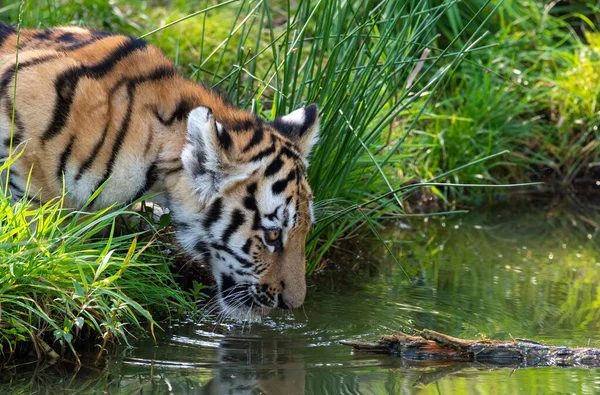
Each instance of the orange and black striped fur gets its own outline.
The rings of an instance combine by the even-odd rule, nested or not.
[[[18,44],[16,28],[0,24],[0,157],[8,158],[10,150],[23,153],[11,167],[8,187],[14,199],[29,193],[30,198],[45,201],[61,195],[64,182],[68,207],[81,208],[99,186],[105,185],[91,205],[95,209],[118,203],[127,204],[146,194],[158,194],[154,200],[170,209],[177,225],[178,240],[189,253],[209,261],[218,285],[218,302],[226,315],[249,318],[275,307],[296,308],[305,298],[305,239],[312,220],[312,193],[306,177],[307,158],[317,137],[319,123],[316,105],[311,105],[268,123],[249,112],[235,107],[214,91],[184,78],[160,50],[139,39],[73,27],[62,27],[46,30],[21,30]],[[25,186],[30,174],[29,191]]]

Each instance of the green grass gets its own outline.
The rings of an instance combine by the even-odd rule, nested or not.
[[[426,106],[425,115],[420,118],[416,130],[407,140],[413,144],[431,146],[427,151],[417,149],[415,169],[421,178],[435,176],[501,149],[509,150],[511,154],[472,166],[452,176],[454,182],[469,183],[481,180],[496,184],[544,181],[546,190],[556,192],[577,190],[581,185],[591,189],[598,174],[598,159],[599,155],[596,107],[598,96],[598,37],[588,19],[596,17],[567,11],[565,7],[555,10],[542,2],[505,0],[486,26],[492,33],[483,42],[489,48],[475,53],[460,65],[442,87],[435,92],[435,99]],[[443,188],[442,192],[461,206],[488,203],[496,195],[484,190]],[[462,26],[465,18],[473,13],[464,4],[447,25]],[[579,35],[582,26],[593,33]],[[451,36],[450,28],[442,30]],[[420,102],[413,111],[421,110]]]
[[[11,197],[0,191],[0,353],[12,354],[20,341],[30,340],[39,358],[47,354],[57,355],[47,347],[56,342],[63,350],[70,349],[77,360],[77,354],[73,346],[79,338],[89,338],[102,344],[99,356],[109,343],[120,342],[129,343],[129,338],[158,327],[157,318],[192,312],[194,308],[191,295],[179,289],[170,273],[164,246],[145,235],[133,233],[120,236],[115,235],[115,219],[124,214],[137,215],[124,209],[107,209],[93,213],[75,212],[64,209],[62,200],[50,201],[38,208],[26,201],[11,201]],[[9,162],[0,167],[0,174],[8,168]]]

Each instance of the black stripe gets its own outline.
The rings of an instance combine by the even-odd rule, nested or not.
[[[264,131],[262,127],[260,127],[255,130],[253,135],[251,139],[243,150],[243,153],[247,152],[260,143],[263,139],[264,135]]]
[[[207,243],[203,241],[197,241],[194,246],[194,250],[200,254],[201,255],[205,256],[209,256],[210,254],[209,248]]]
[[[134,100],[134,93],[135,89],[134,85],[129,85],[127,89],[128,97],[128,106],[123,120],[115,138],[115,141],[112,148],[110,157],[107,163],[105,171],[102,180],[98,183],[97,187],[103,184],[110,176],[112,172],[114,164],[123,144],[130,125],[132,115]]]
[[[252,240],[250,239],[249,238],[242,248],[242,251],[247,254],[251,253],[250,252],[250,249],[252,245]]]
[[[32,36],[32,40],[47,40],[51,39],[51,35],[55,32],[54,31],[53,29],[45,29],[47,30],[43,30],[39,31]]]
[[[229,254],[235,258],[242,266],[248,268],[253,266],[255,265],[251,262],[235,253],[232,249],[226,246],[215,243],[210,244],[214,250],[215,249],[223,251]]]
[[[2,46],[7,39],[12,35],[17,33],[17,29],[15,27],[1,23],[0,24],[0,46]]]
[[[253,196],[246,196],[244,199],[244,207],[249,210],[252,211],[257,211],[258,209],[255,197]]]
[[[292,227],[296,225],[297,221],[298,214],[300,209],[300,201],[298,200],[296,201],[295,210],[295,214],[294,212]]]
[[[221,291],[224,295],[226,292],[228,296],[232,293],[236,286],[236,284],[235,280],[230,276],[222,273],[221,278]]]
[[[23,62],[18,65],[18,70],[22,70],[33,66],[48,62],[48,61],[63,57],[63,55],[58,55],[54,54],[52,55],[42,56],[38,58]],[[14,78],[15,68],[9,68],[4,72],[0,81],[0,96],[5,97],[6,93],[6,89],[8,85]],[[18,112],[15,110],[15,132],[13,136],[13,145],[17,145],[21,142],[24,131],[24,127]],[[6,98],[7,102],[5,109],[10,114],[9,118],[12,119],[12,100],[10,98]],[[6,25],[0,28],[0,37],[2,29],[7,26]],[[5,144],[9,145],[10,143]]]
[[[187,231],[188,231],[192,230],[192,225],[188,223],[179,221],[175,220],[177,219],[172,219],[173,223],[176,228],[178,232]]]
[[[175,74],[175,70],[171,67],[162,67],[157,69],[145,76],[141,76],[130,79],[127,85],[128,101],[128,105],[125,116],[117,133],[114,144],[111,151],[111,155],[107,164],[104,175],[101,181],[96,185],[95,189],[101,186],[109,178],[112,173],[115,161],[123,146],[129,127],[131,120],[135,96],[134,95],[136,86],[142,83],[171,77]],[[120,81],[117,85],[121,85]]]
[[[221,274],[221,282],[220,287],[221,297],[228,300],[228,304],[235,304],[236,302],[233,298],[243,301],[245,305],[250,306],[253,302],[253,298],[249,297],[249,292],[250,282],[245,282],[237,283],[232,276],[225,274]],[[249,276],[250,274],[240,270],[236,270],[236,273],[243,276]]]
[[[259,211],[255,197],[253,195],[249,196],[244,197],[244,204],[245,208],[253,212],[253,217],[252,230],[256,230],[260,228],[261,220],[260,211]]]
[[[133,202],[141,198],[144,194],[148,192],[156,182],[158,179],[157,165],[154,161],[148,168],[145,177],[145,182],[143,186],[139,189],[135,196],[130,202]]]
[[[93,79],[99,79],[109,74],[119,62],[134,52],[145,48],[147,44],[144,41],[130,38],[127,42],[118,46],[111,54],[98,64],[69,69],[58,76],[55,82],[55,88],[57,95],[57,101],[54,108],[54,113],[50,124],[42,136],[43,143],[56,136],[61,132],[64,127],[69,116],[74,97],[74,93],[80,78],[84,76]]]
[[[288,183],[295,179],[296,175],[296,169],[292,169],[286,178],[273,183],[272,188],[272,192],[277,195],[278,194],[282,193],[285,189],[287,187]]]
[[[243,213],[239,209],[235,209],[232,214],[231,221],[230,223],[224,232],[222,236],[222,242],[226,244],[234,233],[243,225],[245,221],[245,217]]]
[[[249,272],[238,269],[234,272],[239,276],[248,276],[252,274]],[[248,300],[244,303],[247,305],[248,305]]]
[[[181,158],[177,156],[169,159],[163,159],[158,161],[158,163],[163,164],[176,164],[181,162]]]
[[[255,196],[255,193],[257,189],[257,183],[252,183],[247,187],[247,191],[249,195],[244,198],[244,204],[245,208],[253,212],[253,217],[252,230],[259,230],[261,223],[261,217],[260,212],[258,208],[257,203]]]
[[[265,177],[269,177],[273,175],[277,174],[282,167],[283,166],[283,162],[279,156],[278,156],[270,163],[265,172]]]
[[[286,156],[291,159],[296,160],[300,160],[300,155],[293,151],[288,147],[283,147],[281,150],[281,154]]]
[[[80,49],[95,43],[106,37],[108,37],[108,35],[102,37],[98,36],[93,36],[93,38],[86,40],[79,41],[65,46],[60,49],[62,51],[67,51],[65,52],[74,51]]]
[[[152,129],[150,129],[145,146],[143,156],[146,157],[147,157],[150,150],[152,146],[153,138],[154,137],[153,134],[154,134]]]
[[[193,164],[193,168],[191,170],[192,174],[195,176],[203,175],[207,172],[204,161],[197,157]]]
[[[260,229],[262,221],[261,220],[261,216],[259,211],[258,210],[254,212],[252,228],[252,230],[256,230]]]
[[[72,135],[69,140],[69,142],[66,147],[62,153],[60,157],[59,164],[56,175],[60,183],[62,184],[63,176],[64,172],[66,171],[66,167],[68,160],[72,154],[72,150],[75,139],[75,135]]]
[[[89,78],[96,79],[102,78],[112,71],[113,68],[122,60],[134,52],[146,48],[147,44],[145,41],[133,38],[130,37],[128,41],[120,45],[107,57],[100,63],[90,66],[83,66],[75,70],[78,76],[85,76]]]
[[[276,149],[275,146],[276,145],[271,145],[270,147],[266,149],[261,151],[255,155],[250,159],[250,162],[258,161],[274,153]]]
[[[107,37],[114,36],[114,34],[109,32],[96,30],[89,30],[91,37],[97,40],[100,40]]]
[[[5,111],[8,118],[12,120],[13,112],[13,103],[14,101],[13,92],[9,95],[7,91],[7,88],[10,82],[14,81],[15,68],[11,67],[4,72],[0,80],[0,97],[5,99]],[[13,146],[20,144],[22,141],[24,133],[24,125],[16,108],[14,110],[14,123]],[[18,70],[20,71],[29,67],[34,66],[63,56],[61,55],[46,55],[38,58],[23,62],[18,65]],[[6,146],[10,146],[10,137],[6,145]]]
[[[192,100],[188,98],[182,98],[169,118],[163,118],[155,108],[154,113],[161,124],[168,126],[172,125],[175,120],[180,121],[185,120],[193,108],[195,107]]]
[[[166,170],[164,174],[167,176],[177,172],[179,172],[183,170],[183,166],[182,165],[178,165],[180,166]]]
[[[9,176],[9,181],[8,186],[12,189],[18,193],[22,196],[24,195],[24,190],[14,183],[13,178],[12,180],[12,175]]]
[[[42,143],[43,143],[56,136],[62,131],[67,121],[74,98],[74,93],[80,77],[80,69],[72,69],[60,75],[59,75],[55,82],[55,89],[57,94],[57,98],[52,119],[48,127],[42,136]]]
[[[0,94],[1,94],[3,98],[6,94],[6,89],[8,85],[14,78],[15,68],[11,67],[6,69],[2,75],[2,77],[0,80]],[[21,63],[18,68],[20,69],[23,67]],[[12,102],[12,99],[8,101]]]
[[[77,39],[72,32],[65,32],[54,39],[55,41],[63,43],[67,43],[71,44],[77,41]]]
[[[14,147],[21,143],[23,138],[24,132],[24,125],[19,114],[15,107],[14,112],[14,129],[12,138],[13,140],[13,147]],[[5,101],[5,109],[6,115],[8,119],[12,120],[13,112],[13,106],[12,101]],[[10,147],[10,137],[7,137],[4,142],[6,147]]]
[[[87,171],[91,166],[93,162],[97,157],[100,150],[104,144],[108,132],[109,124],[109,120],[107,122],[100,139],[94,146],[90,154],[82,164],[78,170],[77,175],[76,173],[75,180],[78,181],[82,177],[83,173]]]
[[[40,41],[50,40],[54,42],[58,41],[66,45],[60,47],[60,51],[74,51],[85,47],[100,41],[106,38],[114,35],[115,34],[100,31],[88,30],[90,37],[89,39],[83,39],[82,37],[78,37],[69,32],[65,32],[56,38],[51,37],[51,33],[55,33],[57,30],[50,29],[36,34],[34,37],[35,40]]]
[[[277,218],[277,212],[281,206],[280,204],[274,211],[268,214],[265,214],[265,217],[270,220],[273,221]]]
[[[229,128],[237,132],[247,131],[248,130],[252,130],[256,128],[260,122],[259,123],[258,118],[254,118],[256,119],[247,119],[239,121],[236,121],[230,125],[227,125]]]
[[[25,132],[25,127],[21,118],[19,114],[15,108],[14,113],[14,127],[15,127],[13,135],[13,146],[18,145],[23,141],[23,137]]]
[[[287,228],[289,224],[289,215],[286,214],[284,218],[283,225],[282,223],[283,228]]]
[[[264,266],[254,271],[255,274],[259,275],[263,273],[267,268],[268,267]]]
[[[58,54],[53,54],[51,55],[41,56],[37,58],[22,62],[18,64],[18,70],[20,71],[27,68],[48,62],[48,61],[64,57],[64,55]],[[6,93],[6,89],[8,85],[14,78],[15,69],[16,68],[12,67],[5,70],[0,81],[0,93],[3,97]]]
[[[222,214],[222,198],[217,198],[210,207],[205,218],[204,217],[203,225],[205,229],[209,229],[213,224],[219,220]]]
[[[221,148],[227,151],[231,148],[232,142],[231,136],[230,135],[227,130],[223,129],[221,132],[217,132],[218,137]]]

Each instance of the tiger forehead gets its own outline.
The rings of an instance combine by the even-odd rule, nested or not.
[[[257,210],[257,205],[261,206],[262,200],[265,199],[272,202],[273,198],[286,202],[286,205],[293,202],[309,201],[313,199],[313,194],[308,181],[306,165],[300,160],[293,159],[283,154],[278,154],[270,157],[261,168],[253,172],[247,180],[230,189],[223,191],[223,195],[234,199],[243,201],[243,205],[248,209]]]
[[[290,160],[303,169],[306,167],[304,163],[303,157],[298,150],[289,139],[279,133],[269,124],[257,118],[255,119],[244,119],[233,122],[230,120],[223,122],[224,131],[231,142],[242,155],[240,158],[247,161],[258,161],[273,156],[273,154],[287,161]]]

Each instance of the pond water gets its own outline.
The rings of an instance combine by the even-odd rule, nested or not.
[[[357,353],[339,344],[340,340],[371,339],[380,334],[426,328],[465,338],[487,337],[501,339],[523,337],[556,345],[600,347],[600,213],[597,205],[567,207],[563,204],[547,207],[517,206],[445,218],[414,219],[391,224],[382,235],[389,243],[391,253],[373,242],[352,243],[360,252],[339,251],[323,272],[314,277],[304,309],[267,318],[261,323],[250,326],[185,323],[176,323],[158,337],[158,345],[147,339],[138,341],[135,348],[121,350],[98,369],[89,364],[77,371],[72,366],[27,364],[4,372],[0,381],[11,392],[68,393],[217,394],[344,394],[566,393],[587,394],[600,393],[600,369],[530,368],[526,369],[496,368],[476,364],[438,365],[417,361],[409,362],[383,355]]]

